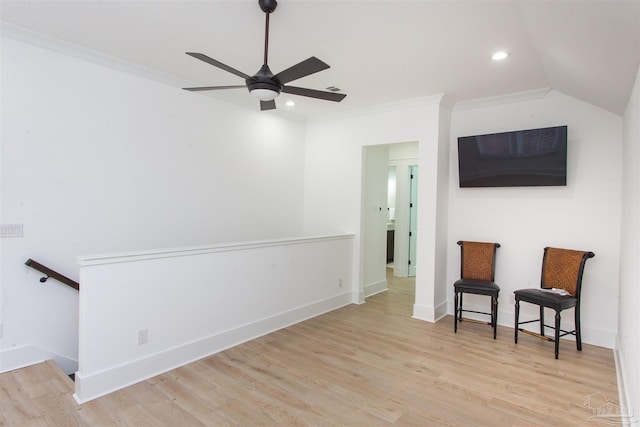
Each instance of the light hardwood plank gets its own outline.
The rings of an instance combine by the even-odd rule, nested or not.
[[[554,359],[553,344],[524,335],[514,345],[512,328],[498,327],[498,339],[493,341],[491,327],[463,321],[455,335],[451,316],[435,324],[411,319],[415,285],[412,279],[399,279],[388,276],[389,291],[370,297],[365,304],[347,306],[246,343],[82,405],[77,405],[71,397],[73,389],[50,365],[44,364],[0,375],[0,425],[15,426],[77,425],[100,426],[256,426],[264,425],[315,426],[347,425],[352,426],[564,426],[587,425],[593,411],[583,404],[588,395],[598,393],[617,401],[616,374],[612,350],[586,345],[580,353],[571,341],[561,342],[560,359]]]

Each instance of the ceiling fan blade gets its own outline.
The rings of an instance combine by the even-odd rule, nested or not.
[[[201,87],[197,87],[183,88],[184,90],[193,91],[203,91],[214,90],[231,89],[242,88],[246,88],[246,85],[233,85],[231,86],[217,86]]]
[[[275,100],[272,100],[268,101],[260,101],[261,112],[262,111],[271,110],[276,109],[276,105]]]
[[[195,58],[210,64],[221,69],[229,72],[245,79],[251,78],[248,75],[216,60],[211,58],[206,55],[199,53],[190,52],[186,52],[186,54],[191,56]]]
[[[330,66],[322,61],[315,57],[311,57],[275,75],[274,78],[284,84],[289,82],[309,75],[330,68]]]
[[[298,87],[288,86],[284,86],[281,92],[297,95],[331,101],[339,102],[345,98],[346,94],[331,92],[322,91],[311,89]]]

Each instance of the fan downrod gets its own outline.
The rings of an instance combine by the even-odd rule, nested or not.
[[[277,7],[277,1],[275,0],[259,0],[259,5],[261,9],[263,12],[268,14],[274,12]]]
[[[183,89],[191,91],[198,91],[224,89],[232,89],[245,87],[260,100],[260,111],[276,109],[275,98],[282,92],[295,95],[329,101],[339,102],[347,95],[292,86],[286,86],[287,83],[307,76],[329,68],[329,65],[313,56],[290,67],[274,75],[269,68],[268,63],[269,31],[269,15],[277,9],[277,0],[258,0],[259,6],[265,15],[264,61],[260,70],[253,76],[248,75],[208,56],[201,53],[191,52],[185,52],[189,55],[201,61],[242,78],[245,80],[245,85],[197,87]]]

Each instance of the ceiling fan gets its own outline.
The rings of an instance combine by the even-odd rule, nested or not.
[[[247,87],[250,93],[260,100],[260,110],[271,110],[276,108],[275,99],[281,92],[313,98],[338,102],[345,98],[346,94],[322,91],[285,85],[292,81],[329,68],[329,65],[313,56],[274,75],[269,68],[268,61],[269,15],[274,12],[277,6],[277,0],[259,0],[259,6],[266,16],[264,54],[264,63],[256,75],[250,76],[201,53],[186,52],[186,54],[245,79],[245,85],[196,87],[183,89],[190,91],[201,91],[242,88]]]

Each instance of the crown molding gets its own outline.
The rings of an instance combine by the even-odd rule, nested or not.
[[[498,96],[458,102],[453,106],[452,111],[472,109],[488,107],[511,103],[542,99],[553,89],[550,88],[541,88],[541,89],[519,92]]]
[[[319,123],[360,117],[365,116],[402,110],[412,108],[418,108],[436,105],[441,105],[444,96],[443,93],[429,96],[420,97],[369,107],[364,107],[342,112],[329,114],[309,120],[308,123]]]
[[[118,70],[127,73],[168,85],[176,87],[182,87],[190,85],[190,82],[156,71],[149,68],[131,63],[118,58],[85,48],[15,25],[0,21],[0,34],[1,36],[49,50],[92,63]]]

